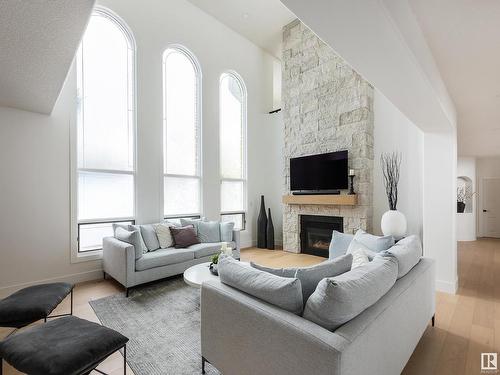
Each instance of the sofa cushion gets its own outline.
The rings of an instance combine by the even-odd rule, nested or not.
[[[167,248],[165,249],[160,249],[153,252],[149,252],[145,254],[139,259],[136,262],[136,270],[141,271],[157,267],[180,263],[192,260],[194,259],[194,254],[192,250],[186,249]]]
[[[164,222],[165,223],[162,223],[154,224],[153,227],[155,231],[161,248],[166,248],[175,246],[174,245],[174,241],[171,233],[170,228],[174,226],[173,224]]]
[[[141,234],[148,251],[154,251],[160,248],[160,246],[157,235],[152,224],[146,224],[146,225],[142,225],[138,226],[140,227]]]
[[[369,249],[377,253],[388,249],[394,245],[395,241],[393,236],[379,236],[373,235],[361,229],[359,229],[354,236],[354,239],[366,246]]]
[[[220,223],[217,221],[200,221],[198,224],[198,237],[201,243],[212,243],[221,241],[220,230]]]
[[[117,235],[116,234],[116,230],[117,228],[121,228],[127,230],[132,230],[130,229],[129,228],[129,224],[113,223],[112,224],[113,236]]]
[[[332,259],[342,255],[346,254],[349,245],[354,237],[354,235],[340,232],[334,230],[332,234],[332,239],[330,243],[329,250],[329,259]]]
[[[309,298],[305,306],[303,317],[329,330],[333,330],[355,317],[375,303],[392,288],[396,280],[398,272],[397,262],[392,258],[376,257],[373,261],[336,277],[323,279]]]
[[[174,242],[176,248],[187,248],[192,245],[196,244],[200,242],[198,238],[192,225],[189,225],[184,227],[170,227],[171,231]]]
[[[271,268],[259,265],[252,262],[250,264],[252,267],[281,277],[298,278],[301,282],[303,298],[304,304],[314,291],[321,280],[328,277],[333,277],[341,274],[350,271],[353,258],[352,254],[346,254],[331,260],[327,260],[311,267],[291,268]]]
[[[374,252],[361,243],[354,239],[353,239],[347,251],[348,254],[352,254],[353,258],[352,268],[356,268],[367,263],[375,257],[378,253]]]
[[[398,279],[404,276],[419,262],[422,255],[422,249],[421,242],[419,237],[415,235],[411,235],[401,240],[389,249],[381,253],[380,252],[380,256],[390,256],[394,257],[397,261],[398,265]]]
[[[194,252],[195,259],[197,259],[216,254],[220,252],[222,244],[223,243],[219,242],[215,243],[201,243],[192,245],[187,248]],[[233,241],[229,243],[226,245],[234,250],[236,245]]]
[[[229,242],[233,241],[233,232],[235,224],[234,222],[221,222],[220,225],[220,233],[221,241],[225,242]]]
[[[135,259],[137,260],[143,256],[143,252],[141,244],[141,239],[140,232],[137,230],[130,231],[117,226],[115,233],[115,238],[119,240],[130,244],[134,246],[135,254]]]
[[[218,271],[221,282],[290,312],[300,315],[303,309],[302,290],[300,280],[296,278],[283,278],[245,265],[231,257],[221,256],[218,265]]]
[[[140,225],[128,225],[127,229],[130,231],[134,231],[135,230],[139,231],[140,236],[140,240],[142,252],[143,254],[149,251],[144,241],[141,230]]]

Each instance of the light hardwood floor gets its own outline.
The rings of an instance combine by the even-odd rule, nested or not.
[[[485,352],[500,352],[500,240],[490,239],[483,239],[473,242],[459,243],[458,254],[459,289],[456,295],[437,293],[436,312],[436,324],[434,328],[429,326],[416,348],[403,373],[407,375],[448,374],[459,375],[480,374],[480,353]],[[123,288],[112,280],[100,280],[80,284],[75,287],[74,315],[93,321],[99,322],[88,301],[121,292]],[[264,265],[275,267],[306,266],[318,263],[325,259],[313,256],[252,248],[242,250],[242,260],[257,262]],[[98,367],[104,371],[114,375],[122,374],[122,356],[116,353]],[[4,375],[19,374],[4,363]],[[61,312],[70,307],[67,300],[56,311]],[[11,330],[0,329],[0,337],[7,335]],[[128,369],[128,375],[133,373]]]

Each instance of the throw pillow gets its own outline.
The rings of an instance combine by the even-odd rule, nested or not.
[[[235,224],[234,222],[221,222],[220,225],[220,235],[221,241],[225,242],[229,242],[233,241],[233,232]]]
[[[328,260],[312,267],[298,268],[295,275],[301,282],[304,303],[306,303],[307,299],[312,295],[320,281],[325,278],[337,276],[342,274],[351,270],[351,266],[353,262],[353,254],[347,254],[332,260]]]
[[[376,257],[373,261],[343,274],[332,278],[326,278],[320,281],[316,289],[306,302],[303,317],[329,330],[334,330],[362,313],[366,309],[374,304],[391,289],[396,280],[398,269],[397,262],[392,258]]]
[[[377,236],[370,234],[360,228],[356,233],[354,237],[357,241],[361,243],[371,250],[377,253],[388,249],[394,245],[395,241],[393,236]]]
[[[147,224],[145,225],[140,225],[140,231],[148,251],[154,251],[160,248],[160,245],[156,233],[152,224]]]
[[[415,265],[419,263],[420,259],[422,256],[422,249],[421,242],[419,237],[415,235],[411,235],[401,240],[389,249],[385,251],[378,254],[378,256],[390,256],[394,257],[397,261],[398,265],[398,279],[406,275]]]
[[[332,239],[330,243],[329,250],[329,259],[333,259],[339,256],[346,254],[349,245],[354,237],[354,235],[340,232],[334,230],[332,234]]]
[[[277,276],[284,277],[292,278],[294,277],[297,270],[297,268],[272,268],[260,265],[253,262],[250,262],[251,267],[255,268],[256,269],[270,273]]]
[[[127,230],[132,231],[136,230],[137,231],[139,232],[140,237],[141,247],[143,254],[148,252],[148,249],[145,243],[140,229],[140,225],[128,225],[128,226]]]
[[[303,298],[304,304],[314,291],[320,281],[324,278],[336,276],[351,270],[351,266],[353,262],[353,255],[349,254],[345,254],[333,260],[327,260],[314,266],[297,268],[271,268],[259,265],[252,262],[250,264],[253,268],[270,273],[277,276],[291,278],[298,278],[301,282]]]
[[[198,227],[199,223],[206,220],[205,218],[195,219],[185,219],[181,218],[180,221],[181,226],[183,227],[191,225],[195,230],[196,235],[198,235]]]
[[[154,224],[153,227],[155,231],[161,248],[166,248],[173,247],[174,245],[174,241],[169,227],[173,227],[175,225],[168,223],[160,223],[158,224]]]
[[[142,257],[143,253],[142,250],[139,231],[135,230],[133,231],[129,231],[120,227],[116,227],[115,237],[119,240],[128,243],[134,246],[135,254],[135,258],[136,260]]]
[[[184,227],[172,227],[170,228],[175,245],[175,248],[186,248],[192,245],[200,243],[193,226],[186,226]]]
[[[231,257],[221,256],[218,265],[218,272],[222,283],[226,284],[271,304],[298,315],[300,315],[303,309],[302,289],[300,280],[296,278],[287,278],[281,277],[249,267],[236,260]]]
[[[220,223],[217,221],[200,221],[198,224],[198,237],[201,243],[214,243],[221,242],[220,229]]]
[[[378,253],[371,250],[367,247],[361,243],[354,239],[353,239],[347,251],[347,253],[353,254],[353,267],[361,265],[373,259]]]

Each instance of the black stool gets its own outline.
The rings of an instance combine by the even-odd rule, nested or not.
[[[0,327],[8,327],[18,329],[42,319],[45,321],[49,318],[72,315],[73,311],[73,285],[66,283],[52,283],[32,286],[20,290],[0,301]],[[71,301],[70,313],[57,315],[49,316],[52,312],[70,293]]]
[[[105,373],[96,368],[99,364],[112,354],[123,348],[124,364],[124,374],[126,374],[126,345],[128,338],[113,330],[95,323],[72,316],[68,316],[29,328],[9,337],[0,343],[0,375],[2,374],[2,358],[18,371],[32,375],[88,375],[94,370],[104,375]]]

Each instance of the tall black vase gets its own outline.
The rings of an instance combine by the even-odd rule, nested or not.
[[[272,219],[271,212],[270,208],[267,210],[269,211],[267,225],[267,231],[266,229],[267,235],[267,249],[273,250],[275,249],[274,232],[274,227]]]
[[[260,210],[257,222],[257,247],[260,248],[266,248],[267,244],[266,241],[267,219],[264,200],[264,196],[262,194],[261,197],[261,203]]]

